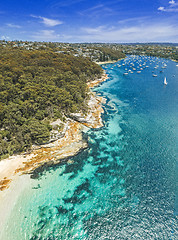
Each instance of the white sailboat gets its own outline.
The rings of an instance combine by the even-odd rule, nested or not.
[[[168,84],[165,76],[164,81],[164,85],[167,85]]]

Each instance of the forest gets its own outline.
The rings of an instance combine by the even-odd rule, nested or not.
[[[64,121],[67,114],[71,112],[80,112],[87,113],[87,100],[88,94],[87,81],[92,80],[101,76],[103,72],[102,68],[88,59],[82,57],[78,57],[68,54],[56,53],[49,50],[27,50],[19,48],[6,47],[6,48],[1,47],[0,50],[0,159],[7,157],[15,153],[26,151],[34,144],[38,145],[48,142],[50,135],[51,127],[50,122],[59,118]]]
[[[100,56],[99,60],[102,62],[109,61],[107,60],[117,61],[119,59],[125,58],[126,56],[122,51],[113,49],[109,47],[105,47],[107,46],[103,47],[99,47],[96,49],[100,50]]]

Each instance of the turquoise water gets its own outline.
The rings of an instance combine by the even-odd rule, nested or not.
[[[104,127],[97,130],[90,130],[84,134],[89,143],[89,148],[78,155],[72,158],[73,162],[50,167],[34,173],[28,187],[21,194],[8,222],[4,239],[17,240],[22,239],[39,240],[66,239],[98,240],[109,239],[177,239],[178,234],[177,221],[178,206],[177,191],[178,166],[177,162],[178,138],[178,68],[174,62],[165,59],[131,56],[114,64],[102,65],[109,77],[109,79],[93,90],[105,97],[107,101],[104,107],[105,111],[103,115]],[[167,87],[163,83],[165,75],[168,83]],[[158,75],[153,78],[153,74]],[[138,69],[142,72],[137,73]]]

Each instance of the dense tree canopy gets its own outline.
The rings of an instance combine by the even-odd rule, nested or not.
[[[113,60],[117,60],[123,58],[125,58],[126,55],[122,52],[111,48],[104,46],[106,47],[101,47],[97,48],[100,50],[100,59],[98,60],[105,62],[103,61]]]
[[[87,87],[86,82],[95,78],[101,75],[102,71],[101,67],[85,58],[59,53],[55,53],[51,51],[41,50],[36,50],[30,51],[18,48],[0,48],[0,157],[13,154],[20,151],[24,151],[30,148],[32,144],[41,144],[47,142],[49,139],[51,127],[49,123],[50,120],[59,118],[63,119],[66,113],[81,111],[85,112],[87,109],[86,101],[87,97]]]

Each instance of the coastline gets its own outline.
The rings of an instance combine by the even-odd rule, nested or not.
[[[115,63],[125,58],[121,58],[116,60],[111,61],[113,60],[102,62],[95,62],[96,64],[101,65],[113,63]]]
[[[103,98],[98,96],[90,90],[89,95],[88,106],[89,108],[87,116],[77,116],[77,120],[72,119],[68,117],[67,122],[66,131],[64,137],[60,138],[55,141],[41,146],[36,149],[32,149],[31,153],[23,153],[18,155],[14,155],[0,161],[0,201],[1,199],[1,193],[3,192],[11,186],[13,181],[19,176],[24,174],[28,174],[45,164],[57,164],[64,160],[76,155],[82,150],[88,147],[87,141],[83,139],[82,135],[82,131],[86,128],[99,128],[103,126],[101,115],[104,111],[101,105],[106,101]],[[101,78],[87,83],[89,90],[107,79],[107,75],[103,74]]]
[[[80,152],[88,147],[87,141],[83,139],[82,131],[86,130],[89,128],[99,128],[103,126],[101,115],[104,111],[102,107],[102,103],[105,103],[105,99],[97,95],[90,90],[108,78],[106,74],[103,74],[101,78],[87,83],[89,90],[90,88],[89,94],[90,98],[88,102],[88,106],[89,108],[88,113],[86,118],[85,116],[85,122],[74,121],[73,119],[68,119],[67,124],[65,135],[61,138],[53,142],[40,146],[40,148],[32,150],[31,153],[15,155],[9,157],[0,161],[0,227],[1,230],[0,235],[0,240],[3,235],[4,231],[6,231],[5,227],[10,216],[12,210],[15,206],[18,200],[19,195],[23,192],[26,187],[30,182],[30,174],[36,169],[44,165],[54,165],[59,163],[65,161],[69,163],[71,162],[70,158],[76,155]]]
[[[96,64],[101,65],[112,63],[114,63],[120,60],[119,58],[119,60],[111,61],[99,62],[95,62]]]

